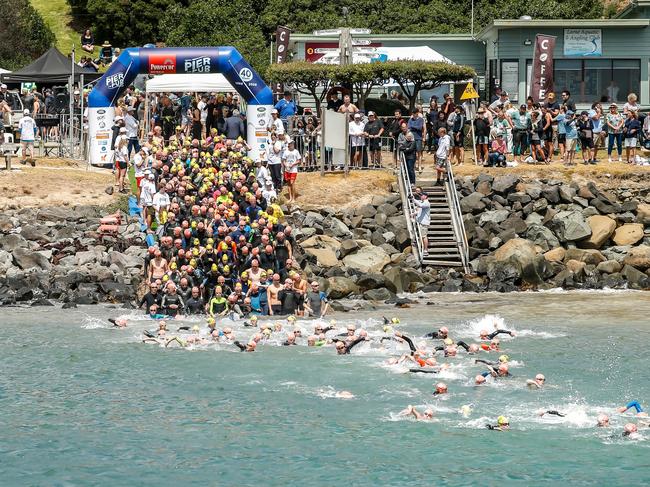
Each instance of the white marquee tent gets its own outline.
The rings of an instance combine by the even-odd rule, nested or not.
[[[414,60],[422,61],[443,62],[454,64],[452,61],[433,49],[427,46],[389,47],[373,47],[355,46],[353,53],[353,63],[368,63],[373,61]],[[339,64],[339,49],[328,49],[324,56],[317,60],[316,63],[331,64]]]
[[[146,91],[151,93],[164,92],[218,92],[233,92],[237,90],[230,84],[222,74],[166,74],[152,78],[146,82]]]

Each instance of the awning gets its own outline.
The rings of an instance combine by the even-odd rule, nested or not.
[[[222,74],[165,74],[154,77],[146,82],[146,92],[189,92],[233,92],[237,90],[230,84]]]
[[[9,83],[33,82],[38,83],[63,83],[68,82],[72,72],[71,60],[53,47],[36,60],[27,66],[17,71],[0,75],[0,79],[4,82]],[[83,75],[85,81],[90,81],[99,78],[101,74],[89,69],[75,65],[74,70],[75,80],[79,80],[80,76]]]

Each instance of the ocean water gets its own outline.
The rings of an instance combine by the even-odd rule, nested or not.
[[[397,342],[363,343],[346,356],[337,356],[332,348],[283,347],[274,345],[285,336],[280,332],[254,353],[240,353],[233,345],[164,348],[140,343],[140,330],[156,328],[153,322],[117,308],[97,306],[66,310],[55,308],[3,308],[0,320],[0,407],[3,423],[0,433],[0,486],[397,486],[588,485],[617,486],[650,484],[650,429],[640,424],[640,437],[634,441],[620,436],[624,423],[639,421],[614,409],[634,398],[650,409],[648,350],[650,339],[650,293],[619,292],[615,293],[550,293],[430,295],[408,309],[385,308],[374,312],[336,315],[337,327],[353,321],[376,337],[382,334],[381,315],[401,318],[396,328],[418,341],[423,334],[446,324],[453,338],[473,341],[481,329],[493,329],[494,323],[517,332],[514,338],[500,336],[503,352],[510,356],[512,377],[476,388],[472,377],[486,369],[464,353],[442,361],[452,365],[440,375],[406,373],[403,366],[387,366],[386,359],[407,350]],[[435,421],[421,422],[398,415],[408,404],[434,409]],[[511,429],[502,433],[484,428],[501,414],[509,417]],[[537,373],[544,373],[548,382],[542,390],[529,391],[523,384]],[[122,315],[131,318],[127,329],[113,329],[105,319]],[[611,415],[612,428],[595,428],[596,416],[603,411]],[[430,395],[439,379],[449,384],[449,394],[441,398]],[[538,416],[538,410],[555,409],[567,414],[565,418]],[[245,341],[252,331],[234,323],[236,336]],[[480,353],[479,358],[497,361],[498,353]],[[308,333],[314,322],[299,320],[299,325]],[[472,409],[467,418],[459,412],[464,404]],[[347,390],[355,397],[342,399],[338,392]]]

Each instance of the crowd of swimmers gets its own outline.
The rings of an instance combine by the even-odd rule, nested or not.
[[[473,364],[486,368],[475,376],[473,382],[475,387],[480,387],[491,381],[518,380],[510,371],[511,358],[501,350],[499,335],[515,336],[514,331],[502,329],[480,330],[475,343],[452,339],[448,328],[443,326],[419,338],[417,342],[411,337],[395,329],[400,323],[399,318],[385,319],[381,334],[370,336],[367,330],[348,324],[342,329],[334,319],[326,323],[322,320],[299,322],[295,316],[290,316],[285,320],[271,322],[252,316],[244,324],[244,328],[252,332],[246,341],[238,337],[231,326],[218,327],[214,317],[207,317],[207,329],[203,329],[198,325],[178,327],[173,333],[168,328],[170,320],[160,319],[156,330],[144,330],[142,341],[166,347],[219,344],[244,352],[256,352],[259,345],[326,347],[332,347],[338,355],[350,354],[354,348],[363,343],[384,349],[387,342],[396,342],[408,345],[409,351],[387,359],[386,366],[405,366],[408,373],[427,374],[437,374],[450,367],[449,362],[439,362],[437,358],[452,358],[462,353],[470,357]],[[419,421],[434,420],[434,412],[431,407],[421,411],[410,405],[399,415],[410,416]],[[623,414],[631,409],[637,418],[648,418],[647,414],[638,401],[632,401],[618,408],[616,412]],[[545,374],[537,373],[533,378],[523,380],[522,386],[535,390],[544,389],[546,382]],[[499,415],[495,422],[486,424],[486,428],[492,431],[507,431],[510,427],[509,419],[504,415]],[[639,437],[637,424],[630,422],[624,425],[623,436],[633,438]],[[449,386],[440,380],[434,387],[431,396],[438,397],[449,393]],[[595,426],[601,428],[610,428],[610,416],[602,412],[596,417]],[[537,415],[563,417],[565,413],[555,410],[540,410]],[[117,327],[125,327],[129,324],[127,318],[109,320]],[[460,411],[463,416],[468,417],[472,409],[470,405],[463,405]],[[354,397],[349,391],[342,391],[336,396],[345,398]],[[313,327],[312,331],[305,330],[309,323]],[[495,357],[493,361],[480,356]],[[642,420],[644,426],[650,425]]]

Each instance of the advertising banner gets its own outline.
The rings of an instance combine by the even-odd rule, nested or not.
[[[547,93],[553,89],[553,59],[556,37],[537,34],[535,41],[532,75],[531,90],[530,96],[537,102],[543,102]]]
[[[581,56],[585,57],[592,56],[602,56],[602,33],[601,29],[564,29],[563,51],[565,56]]]

